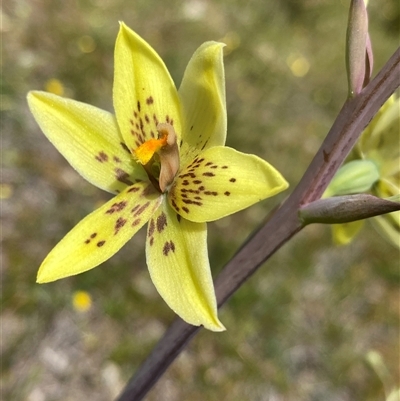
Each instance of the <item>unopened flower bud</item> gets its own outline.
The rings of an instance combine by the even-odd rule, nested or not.
[[[352,97],[360,93],[362,89],[368,82],[371,74],[373,61],[371,44],[368,33],[368,16],[364,0],[352,0],[350,5],[346,44],[346,61],[348,80],[349,92],[349,96]]]
[[[380,177],[378,168],[375,163],[370,160],[355,160],[343,165],[337,172],[323,195],[323,198],[340,195],[360,193],[370,190],[372,186]]]

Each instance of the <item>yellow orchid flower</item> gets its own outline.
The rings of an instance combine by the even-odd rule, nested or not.
[[[353,156],[355,159],[345,164],[340,168],[325,192],[323,197],[346,194],[365,192],[369,192],[380,198],[391,198],[400,195],[400,99],[393,94],[382,107],[363,133],[355,147]],[[372,218],[371,221],[386,240],[396,247],[400,248],[400,212],[394,212]],[[361,220],[352,223],[340,224],[332,226],[333,238],[335,243],[344,245],[352,241],[365,222]]]
[[[194,53],[186,70],[178,92],[163,61],[147,43],[121,22],[115,49],[115,66],[113,96],[115,115],[76,101],[62,98],[53,94],[35,91],[28,94],[29,107],[39,125],[47,137],[82,176],[101,189],[116,194],[114,198],[82,220],[59,242],[46,258],[39,269],[37,281],[43,283],[78,274],[93,268],[110,258],[147,222],[146,258],[151,278],[160,294],[171,308],[183,319],[192,325],[202,325],[211,330],[220,331],[225,329],[218,318],[216,301],[208,258],[206,238],[207,232],[206,223],[231,214],[284,190],[288,185],[279,172],[266,162],[255,156],[241,153],[225,146],[227,117],[226,112],[224,75],[221,43],[206,42]]]

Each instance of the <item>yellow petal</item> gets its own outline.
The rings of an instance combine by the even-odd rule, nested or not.
[[[179,214],[193,222],[199,222],[212,221],[231,214],[250,206],[257,202],[277,194],[287,188],[288,184],[279,172],[269,164],[256,156],[242,153],[227,147],[213,147],[199,154],[176,178],[172,186],[168,197],[170,204]]]
[[[28,94],[28,103],[31,111],[43,132],[58,150],[79,173],[89,182],[106,191],[115,193],[121,191],[137,179],[145,179],[146,177],[142,167],[133,160],[129,151],[126,147],[120,134],[114,116],[107,112],[86,104],[72,100],[63,98],[53,94],[35,91]]]
[[[333,242],[337,245],[346,245],[351,242],[361,229],[364,224],[364,220],[360,220],[354,222],[339,224],[332,225],[332,232]]]
[[[149,183],[141,182],[135,184],[128,188],[82,220],[61,240],[45,259],[38,272],[37,281],[43,283],[52,281],[84,272],[97,266],[111,257],[147,222],[159,205],[162,199]]]
[[[225,44],[214,42],[206,42],[198,48],[192,57],[185,71],[183,79],[179,90],[179,94],[182,105],[183,127],[182,136],[181,159],[183,165],[203,150],[213,146],[223,146],[226,140],[227,118],[225,92],[225,82],[223,62],[223,54],[222,49]]]
[[[207,234],[206,223],[198,224],[190,222],[179,216],[170,208],[165,200],[150,220],[148,226],[146,253],[147,262],[151,278],[161,296],[169,306],[173,310],[185,321],[196,326],[202,325],[208,329],[215,331],[223,331],[224,327],[218,319],[215,295],[208,258],[206,238]]]
[[[157,124],[162,123],[168,123],[173,125],[179,138],[181,133],[180,108],[177,90],[164,63],[150,45],[125,25],[121,22],[119,34],[116,40],[113,97],[115,112],[122,135],[131,151],[135,149],[148,140],[157,138]]]

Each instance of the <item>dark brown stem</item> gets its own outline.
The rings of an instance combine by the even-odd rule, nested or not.
[[[352,99],[346,101],[327,136],[298,185],[283,205],[272,216],[239,250],[227,264],[216,279],[215,285],[218,303],[219,307],[223,305],[234,292],[277,250],[294,235],[303,228],[298,216],[298,211],[301,206],[319,199],[335,173],[354,145],[362,131],[384,103],[400,85],[400,47],[390,59],[379,73],[359,95]],[[117,401],[136,401],[141,400],[189,341],[195,335],[199,328],[187,324],[178,318],[168,329],[150,355],[141,366],[136,374],[130,381]]]

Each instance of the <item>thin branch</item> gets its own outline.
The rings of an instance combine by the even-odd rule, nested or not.
[[[258,231],[249,239],[226,265],[217,278],[215,284],[218,306],[222,306],[235,291],[277,250],[294,235],[303,228],[298,216],[298,211],[301,206],[319,199],[335,173],[354,145],[362,131],[384,103],[400,85],[400,47],[390,59],[379,73],[357,97],[346,101],[327,136],[298,185],[288,199]],[[136,374],[130,381],[117,401],[138,401],[142,399],[200,328],[189,325],[178,318],[173,322],[150,355],[141,366]]]

